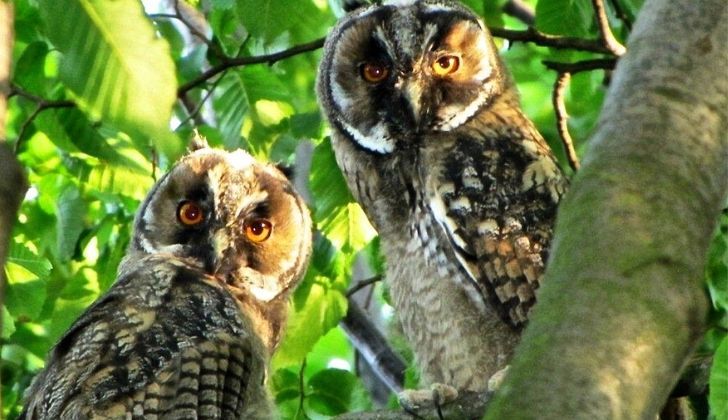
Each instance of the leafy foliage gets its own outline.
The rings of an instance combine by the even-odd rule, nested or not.
[[[272,63],[231,67],[214,77],[200,79],[206,70],[233,58],[270,54],[324,37],[342,9],[337,0],[209,0],[170,2],[146,1],[147,11],[135,0],[17,0],[12,82],[15,93],[9,104],[7,132],[27,170],[32,187],[21,208],[5,269],[8,281],[3,309],[2,344],[2,414],[11,419],[19,414],[22,394],[34,374],[42,367],[47,351],[77,316],[112,284],[131,233],[130,228],[137,206],[154,182],[182,152],[194,128],[200,131],[216,147],[248,149],[257,158],[305,166],[310,157],[310,174],[299,172],[299,187],[307,196],[317,227],[314,257],[304,282],[294,294],[287,334],[273,361],[270,384],[283,418],[324,418],[343,412],[370,409],[373,404],[358,376],[353,348],[337,325],[347,311],[347,293],[357,260],[375,273],[383,272],[375,234],[358,205],[354,202],[335,163],[313,92],[320,49]],[[544,70],[541,60],[577,60],[592,57],[584,53],[555,50],[519,43],[501,51],[521,90],[524,107],[564,163],[555,125],[550,96],[555,75]],[[604,93],[604,74],[600,71],[576,74],[565,102],[571,114],[569,124],[580,150],[596,121]],[[534,2],[537,29],[554,34],[597,38],[588,2],[568,0]],[[725,334],[728,305],[728,224],[725,216],[711,252],[708,277],[721,339]],[[465,1],[491,24],[521,29],[524,24],[501,12],[505,1]],[[714,415],[726,413],[726,363],[716,363],[712,379]],[[622,1],[628,15],[634,17],[642,1]],[[386,308],[386,292],[378,285],[374,304]],[[626,30],[617,18],[612,24],[625,36]],[[725,339],[718,347],[718,355],[726,355]],[[409,371],[407,386],[418,385]]]

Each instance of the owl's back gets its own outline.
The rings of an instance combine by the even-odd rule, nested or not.
[[[163,256],[149,256],[136,261],[134,267],[118,280],[113,287],[78,319],[53,349],[49,357],[48,366],[34,381],[27,393],[27,405],[21,418],[59,418],[124,417],[130,412],[134,418],[245,418],[252,414],[263,417],[270,412],[263,384],[266,360],[262,342],[253,334],[234,299],[197,268]]]

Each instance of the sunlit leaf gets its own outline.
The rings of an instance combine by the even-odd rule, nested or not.
[[[56,214],[58,218],[57,232],[57,255],[63,261],[68,261],[73,255],[76,249],[76,245],[84,225],[85,207],[80,191],[74,184],[68,184],[61,192],[57,204]]]
[[[274,358],[273,365],[281,367],[299,363],[311,349],[320,337],[324,335],[327,331],[336,326],[345,313],[348,305],[345,295],[339,290],[326,287],[325,284],[329,283],[329,279],[316,276],[312,279],[312,284],[307,288],[299,288],[295,293],[301,295],[297,300],[305,302],[304,306],[298,307],[294,306],[289,316],[289,324],[286,331],[286,335]]]
[[[536,28],[547,33],[580,37],[587,36],[589,33],[590,24],[593,14],[593,10],[590,2],[581,0],[541,0],[537,3],[536,10]]]
[[[13,242],[10,248],[7,261],[22,267],[30,272],[38,278],[46,278],[49,274],[52,267],[51,263],[45,258],[39,256],[24,244],[17,242]]]
[[[243,121],[249,109],[249,105],[246,91],[243,79],[238,72],[228,72],[222,79],[218,85],[213,103],[213,106],[217,113],[217,125],[223,137],[224,145],[228,148],[235,148],[240,147]]]
[[[172,148],[168,130],[172,106],[176,96],[176,84],[174,68],[166,41],[157,37],[151,23],[145,15],[141,3],[135,0],[40,0],[42,15],[48,37],[63,54],[60,71],[60,77],[73,94],[78,105],[95,118],[101,118],[134,135],[146,136],[166,148]]]
[[[314,151],[310,181],[310,187],[314,200],[314,218],[318,227],[332,242],[335,246],[347,252],[356,252],[368,243],[376,234],[359,205],[353,199],[337,165],[329,139],[316,146]]]
[[[313,4],[311,0],[302,0],[294,2],[288,2],[277,0],[238,0],[237,4],[239,17],[247,29],[253,36],[262,38],[266,43],[270,43],[285,34],[292,39],[292,43],[310,41],[325,34],[326,23],[333,23],[333,17],[328,11],[324,12]]]
[[[713,363],[709,380],[709,387],[710,391],[709,398],[709,402],[711,414],[711,418],[718,419],[723,419],[728,418],[728,339],[724,338],[717,350],[714,356]]]

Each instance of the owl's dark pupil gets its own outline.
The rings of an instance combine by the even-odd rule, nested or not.
[[[189,201],[184,201],[180,206],[177,213],[179,221],[183,224],[189,226],[196,225],[202,222],[204,217],[202,210],[198,205],[194,203]]]
[[[262,222],[258,221],[260,222],[255,222],[250,225],[250,228],[252,232],[256,235],[261,235],[265,229],[265,225]]]
[[[383,80],[387,77],[388,73],[388,69],[386,66],[376,63],[369,62],[371,63],[365,63],[361,69],[363,78],[367,81],[371,83],[377,83]]]
[[[200,209],[193,205],[190,205],[185,207],[185,218],[188,220],[197,220],[200,215]]]
[[[438,60],[438,65],[444,69],[448,69],[452,64],[452,59],[449,57],[443,57]]]

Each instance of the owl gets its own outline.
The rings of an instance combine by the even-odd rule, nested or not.
[[[536,300],[536,292],[542,281],[558,203],[568,184],[548,145],[521,110],[517,91],[497,52],[488,29],[471,10],[450,1],[401,1],[358,9],[340,20],[328,36],[318,74],[317,91],[322,110],[328,120],[336,159],[352,192],[379,233],[387,265],[386,277],[397,316],[413,351],[424,380],[432,384],[446,384],[462,390],[484,391],[491,376],[506,366]]]
[[[312,222],[304,202],[277,167],[259,163],[244,151],[228,152],[202,147],[185,156],[154,185],[135,217],[133,236],[112,288],[79,317],[50,352],[45,369],[37,375],[27,393],[23,418],[268,418],[274,416],[264,384],[267,364],[280,339],[287,313],[287,298],[304,274],[311,251]]]

